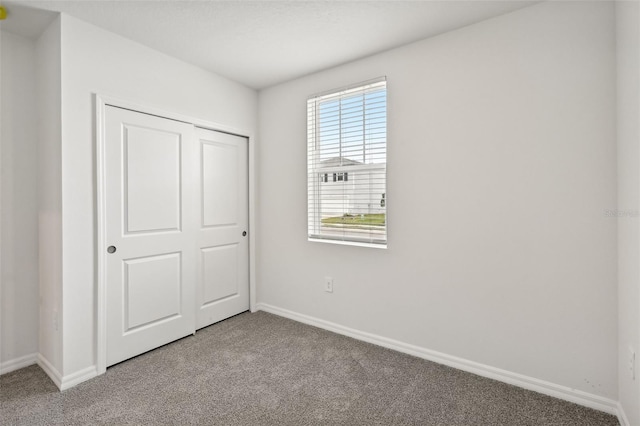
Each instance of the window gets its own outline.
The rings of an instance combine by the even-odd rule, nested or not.
[[[333,173],[333,182],[346,181],[348,180],[348,173],[344,172],[346,173]]]
[[[363,243],[369,245],[386,246],[387,235],[386,162],[386,116],[387,112],[386,89],[386,79],[382,78],[311,97],[307,101],[308,125],[308,236],[310,240]]]
[[[338,173],[337,176],[337,181],[348,181],[348,173],[346,172],[344,173]]]

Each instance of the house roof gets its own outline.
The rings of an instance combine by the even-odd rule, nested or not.
[[[320,167],[336,167],[341,166],[358,165],[362,165],[363,163],[344,157],[334,157],[320,162]]]

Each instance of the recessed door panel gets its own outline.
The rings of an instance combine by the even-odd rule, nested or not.
[[[203,287],[203,306],[234,296],[238,294],[238,244],[217,247],[213,247],[202,249],[202,277],[201,284]]]
[[[129,332],[144,326],[150,326],[156,323],[180,315],[181,311],[182,276],[181,269],[181,257],[179,252],[170,254],[134,259],[124,261],[125,275],[123,292],[125,300],[124,312],[126,313],[124,333]]]
[[[238,190],[238,183],[237,179],[238,171],[238,146],[213,141],[201,140],[202,165],[201,182],[202,194],[202,223],[203,227],[212,226],[234,225],[237,223],[239,206],[238,197],[242,195]]]
[[[181,135],[159,129],[143,128],[131,125],[124,125],[124,154],[122,158],[124,175],[124,209],[126,233],[176,230],[180,228],[181,201]]]

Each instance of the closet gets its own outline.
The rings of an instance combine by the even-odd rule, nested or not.
[[[103,256],[106,303],[106,366],[114,364],[193,333],[198,329],[247,310],[249,306],[248,218],[248,138],[196,127],[190,123],[107,105],[104,118],[103,179],[104,197],[102,216],[104,221]]]

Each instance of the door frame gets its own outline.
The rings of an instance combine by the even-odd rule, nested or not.
[[[249,304],[251,313],[256,311],[255,252],[255,239],[252,235],[255,231],[255,191],[256,187],[255,148],[255,137],[253,133],[243,129],[239,129],[211,121],[202,120],[148,105],[94,92],[96,152],[95,156],[96,178],[96,233],[95,258],[97,267],[96,272],[96,293],[95,362],[98,376],[106,372],[107,332],[106,261],[106,227],[105,152],[105,115],[107,106],[112,106],[164,118],[191,124],[197,127],[247,138],[248,144],[248,190],[249,272]]]

